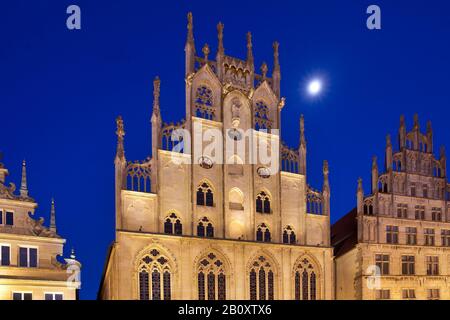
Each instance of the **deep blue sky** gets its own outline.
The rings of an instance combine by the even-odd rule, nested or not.
[[[400,114],[405,113],[410,128],[414,112],[418,112],[423,128],[428,119],[432,120],[435,133],[435,145],[450,144],[448,125],[450,98],[448,78],[450,74],[450,2],[443,0],[418,0],[360,1],[354,0],[260,1],[144,1],[16,0],[2,3],[0,14],[0,114],[1,125],[0,147],[14,182],[19,183],[21,159],[27,159],[30,194],[39,201],[38,215],[48,217],[51,196],[56,198],[58,232],[68,239],[67,254],[73,245],[83,265],[81,298],[95,298],[108,246],[114,238],[114,191],[115,117],[120,114],[124,117],[126,130],[126,155],[128,159],[143,159],[150,154],[150,119],[153,77],[158,74],[162,80],[162,111],[164,121],[174,121],[184,117],[184,49],[187,11],[193,11],[197,51],[206,42],[210,43],[215,57],[217,21],[225,23],[225,48],[227,54],[245,58],[245,33],[252,30],[255,58],[258,68],[264,60],[272,64],[272,41],[279,40],[282,77],[282,95],[288,98],[282,114],[283,137],[292,147],[298,145],[298,119],[301,113],[305,114],[308,145],[308,180],[314,187],[322,187],[322,159],[329,159],[332,197],[332,221],[336,220],[354,206],[357,176],[365,178],[364,188],[369,191],[371,156],[378,153],[380,167],[383,162],[386,133],[396,135]],[[326,78],[326,91],[319,101],[309,101],[299,89],[306,79],[317,74]],[[382,10],[382,31],[370,31],[365,28],[366,9],[369,4],[379,4]],[[65,27],[66,7],[74,2],[82,9],[82,31],[70,31]]]

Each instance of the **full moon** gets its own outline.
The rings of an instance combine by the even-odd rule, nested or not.
[[[315,96],[321,92],[322,87],[322,83],[320,80],[316,79],[315,79],[311,81],[310,81],[307,88],[309,94],[313,96]]]

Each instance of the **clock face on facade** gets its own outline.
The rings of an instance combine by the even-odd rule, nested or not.
[[[261,167],[257,169],[257,171],[258,175],[262,178],[269,178],[271,175],[270,169],[266,167]]]
[[[213,166],[213,162],[210,158],[206,156],[203,156],[199,158],[199,164],[202,168],[207,169],[211,169]]]

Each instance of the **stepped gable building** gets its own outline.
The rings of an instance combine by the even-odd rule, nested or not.
[[[19,192],[16,192],[16,186],[12,183],[7,184],[8,169],[0,162],[0,300],[74,300],[78,298],[78,291],[80,287],[79,274],[81,265],[75,258],[73,252],[69,258],[63,259],[63,248],[66,241],[57,233],[55,204],[52,199],[49,226],[44,226],[44,218],[37,219],[33,217],[38,206],[34,199],[30,197],[27,184],[26,165],[24,160],[22,167],[22,177]]]
[[[280,89],[281,74],[278,43],[274,43],[274,66],[270,77],[267,64],[262,65],[260,75],[255,70],[251,34],[247,33],[247,58],[243,60],[225,54],[224,24],[218,23],[218,49],[214,60],[207,44],[202,49],[203,56],[198,56],[194,43],[193,18],[189,13],[187,39],[185,47],[186,119],[176,124],[166,124],[161,120],[164,106],[160,106],[160,80],[155,78],[152,120],[152,157],[140,162],[127,162],[124,149],[124,121],[119,117],[117,121],[117,152],[115,160],[116,200],[116,227],[115,240],[109,251],[99,293],[99,299],[191,299],[210,300],[243,299],[253,300],[296,299],[312,300],[333,298],[333,254],[329,238],[330,194],[327,161],[323,167],[324,180],[322,191],[312,189],[306,182],[306,143],[303,117],[300,121],[299,148],[293,149],[280,142],[280,114],[284,104]],[[242,155],[230,150],[234,144],[246,139],[248,133],[268,143],[258,145],[259,150],[276,145],[280,146],[271,156],[276,165],[269,166],[258,161],[247,162],[251,148],[245,147]],[[224,143],[215,151],[223,156],[223,162],[206,154],[207,146],[197,144],[196,136],[218,131],[221,137],[230,137],[233,144]],[[188,131],[194,143],[184,143],[183,152],[177,149],[173,132]]]
[[[379,173],[377,158],[373,158],[372,166],[371,193],[364,196],[361,178],[358,182],[357,195],[357,207],[332,226],[332,242],[335,247],[336,265],[336,299],[450,299],[450,221],[448,195],[450,187],[447,181],[446,160],[445,149],[441,147],[439,159],[434,156],[432,123],[428,122],[425,134],[420,131],[418,116],[415,114],[413,129],[407,133],[405,118],[401,116],[398,136],[399,150],[394,153],[390,135],[386,139],[385,172]]]

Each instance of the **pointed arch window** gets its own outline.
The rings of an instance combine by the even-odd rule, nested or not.
[[[169,265],[169,260],[156,249],[153,249],[141,259],[138,271],[139,300],[171,300],[171,269]]]
[[[305,258],[297,264],[295,271],[294,283],[294,287],[295,291],[294,294],[296,300],[316,300],[317,296],[317,281],[315,268],[309,260]]]
[[[295,244],[296,242],[296,235],[292,227],[288,225],[289,226],[286,226],[283,232],[283,243],[286,244]]]
[[[182,235],[182,225],[181,221],[177,216],[175,213],[171,213],[164,221],[164,232],[165,234],[169,234]]]
[[[199,300],[226,300],[226,271],[224,267],[224,263],[214,253],[210,253],[201,259],[197,267],[198,271],[198,294]]]
[[[269,229],[267,225],[263,223],[257,227],[256,234],[256,241],[263,242],[271,242],[271,234]]]
[[[214,238],[214,228],[212,224],[207,217],[205,217],[201,219],[197,226],[197,236],[202,237]]]
[[[215,109],[213,103],[213,94],[212,90],[208,87],[203,85],[198,87],[195,93],[195,116],[201,118],[211,120],[215,120]]]
[[[255,130],[259,131],[260,130],[270,130],[272,127],[272,122],[269,116],[270,112],[268,107],[264,102],[260,101],[258,101],[255,106],[254,113],[254,124]]]
[[[250,300],[274,300],[275,284],[275,276],[271,265],[264,256],[261,256],[253,262],[249,274],[249,278]]]
[[[271,210],[270,197],[263,191],[259,193],[256,198],[256,211],[259,213],[263,213],[270,214],[271,212]]]
[[[212,207],[214,206],[214,197],[213,192],[211,187],[208,183],[204,182],[197,189],[197,205]]]

